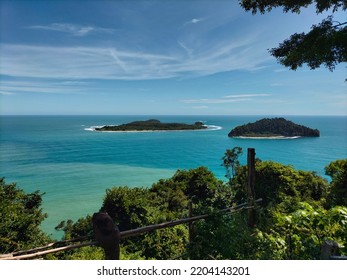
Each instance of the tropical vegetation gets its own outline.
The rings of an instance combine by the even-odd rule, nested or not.
[[[21,189],[17,187],[16,183],[7,184],[3,178],[0,178],[0,253],[4,254],[23,249],[27,249],[45,244],[50,240],[47,234],[44,233],[40,228],[40,223],[48,216],[43,211],[41,207],[43,193],[38,191],[31,193],[26,193]]]
[[[246,181],[248,168],[240,164],[238,159],[242,152],[240,147],[225,151],[222,163],[226,167],[227,181],[218,180],[205,166],[189,170],[178,170],[171,178],[159,180],[149,188],[130,188],[126,186],[114,187],[107,190],[100,210],[107,212],[122,231],[178,219],[188,216],[191,204],[191,215],[210,214],[209,218],[195,222],[190,230],[187,225],[180,225],[147,233],[122,240],[121,247],[121,259],[128,259],[319,259],[321,246],[325,240],[333,240],[339,245],[341,254],[347,255],[347,183],[347,159],[337,160],[326,166],[326,174],[332,178],[330,182],[313,172],[297,170],[291,166],[269,161],[256,160],[255,169],[256,182],[255,187],[256,199],[262,198],[262,202],[256,205],[256,226],[250,227],[247,223],[247,210],[221,215],[218,210],[247,202]],[[0,182],[1,215],[0,234],[0,254],[41,245],[50,240],[40,229],[40,224],[46,216],[40,207],[43,194],[38,192],[26,194],[14,184],[7,184],[3,178]],[[55,228],[64,232],[63,240],[93,234],[90,214],[74,222],[70,220],[63,221]],[[104,257],[102,249],[98,247],[86,247],[51,255],[45,257],[51,259],[100,259]]]

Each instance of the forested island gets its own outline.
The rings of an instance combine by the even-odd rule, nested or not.
[[[249,123],[244,125],[238,126],[231,130],[228,136],[231,137],[250,137],[254,138],[261,137],[274,137],[278,138],[287,137],[320,137],[320,131],[316,129],[312,129],[305,126],[296,124],[283,118],[264,118],[253,123]]]
[[[100,127],[95,128],[96,131],[102,131],[115,132],[119,131],[123,132],[128,131],[164,131],[187,130],[196,130],[207,129],[207,126],[200,122],[195,122],[194,124],[174,123],[163,123],[158,120],[154,119],[143,121],[136,121],[124,124],[118,125],[108,125]]]

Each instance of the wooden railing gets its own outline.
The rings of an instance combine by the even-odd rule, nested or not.
[[[167,222],[138,228],[117,233],[117,227],[114,227],[114,232],[116,233],[110,243],[111,244],[104,244],[103,241],[85,241],[95,238],[92,236],[84,236],[69,240],[54,242],[41,247],[28,250],[19,251],[4,255],[0,255],[0,260],[12,260],[33,259],[45,255],[88,246],[100,246],[104,248],[106,259],[115,259],[110,257],[118,254],[118,260],[119,258],[119,248],[120,240],[135,236],[138,236],[145,233],[165,228],[172,227],[183,224],[188,224],[198,220],[205,219],[211,216],[211,214],[203,214],[205,215],[200,215]],[[254,208],[256,206],[249,206],[247,202],[239,205],[217,211],[215,214],[232,214],[242,210]],[[108,235],[112,235],[112,232],[102,237],[107,239]],[[259,199],[254,202],[259,203],[263,199]],[[95,235],[97,230],[94,229]],[[77,242],[77,244],[72,244]]]
[[[148,232],[165,228],[171,227],[182,224],[189,224],[189,240],[191,240],[191,231],[192,223],[195,221],[208,218],[211,214],[206,214],[192,217],[191,212],[192,206],[190,205],[189,217],[181,219],[143,227],[135,229],[120,232],[109,215],[108,217],[107,213],[94,213],[92,221],[93,219],[94,236],[86,236],[64,241],[54,242],[41,247],[28,250],[15,252],[4,255],[0,255],[0,260],[16,260],[37,258],[44,255],[88,246],[101,246],[104,250],[106,259],[120,259],[120,240],[130,237],[139,235]],[[255,200],[255,194],[254,190],[255,182],[255,150],[252,148],[248,148],[248,178],[247,191],[248,199],[246,203],[220,210],[215,213],[223,214],[234,213],[248,208],[248,224],[250,227],[254,227],[256,223],[255,207],[262,199]],[[86,241],[94,238],[96,241]]]

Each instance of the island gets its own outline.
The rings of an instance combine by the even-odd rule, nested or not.
[[[163,123],[158,120],[154,119],[150,119],[145,121],[136,121],[124,124],[118,125],[108,125],[100,127],[95,127],[95,131],[116,132],[139,131],[171,131],[192,130],[198,130],[207,129],[207,126],[202,122],[195,122],[194,124],[174,123]]]
[[[244,125],[238,126],[231,130],[228,135],[229,137],[250,138],[287,138],[310,137],[320,137],[320,131],[316,129],[312,129],[304,126],[296,124],[283,118],[264,118],[253,123],[249,123]]]

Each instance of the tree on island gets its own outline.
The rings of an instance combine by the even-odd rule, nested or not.
[[[276,136],[283,137],[293,137],[297,136],[304,137],[319,137],[320,133],[319,130],[310,128],[305,126],[296,124],[283,118],[264,118],[253,123],[249,123],[244,125],[238,126],[231,130],[228,136],[231,137],[237,137],[241,136],[246,137],[272,137]]]
[[[332,72],[336,65],[343,62],[347,62],[347,22],[338,22],[333,20],[332,15],[324,19],[321,23],[312,26],[308,33],[294,33],[290,38],[283,41],[277,48],[273,48],[269,51],[272,56],[276,57],[281,64],[294,70],[306,63],[312,69],[319,68],[322,64]],[[252,14],[270,12],[273,8],[282,7],[284,12],[300,13],[302,8],[305,8],[314,3],[316,7],[316,13],[318,14],[332,9],[333,13],[337,12],[341,7],[342,11],[347,9],[347,0],[333,0],[329,1],[323,0],[276,0],[272,1],[266,0],[241,0],[240,5],[247,11],[252,11]]]
[[[163,123],[155,119],[151,119],[146,121],[136,121],[124,124],[118,125],[108,125],[100,127],[95,128],[96,131],[159,131],[172,130],[170,131],[179,130],[191,130],[208,129],[202,122],[195,122],[194,124],[176,123]]]

